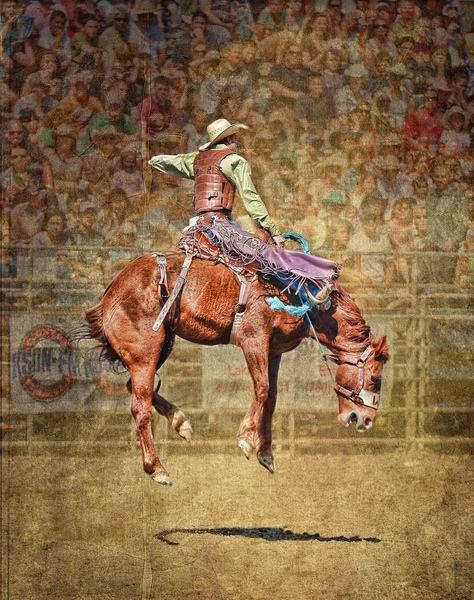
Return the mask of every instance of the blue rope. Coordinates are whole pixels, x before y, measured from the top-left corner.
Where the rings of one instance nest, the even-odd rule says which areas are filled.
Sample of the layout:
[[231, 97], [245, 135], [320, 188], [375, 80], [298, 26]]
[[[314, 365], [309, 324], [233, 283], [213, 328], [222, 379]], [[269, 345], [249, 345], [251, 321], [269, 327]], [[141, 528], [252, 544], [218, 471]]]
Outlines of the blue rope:
[[310, 318], [308, 314], [304, 314], [309, 324], [311, 329], [314, 336], [314, 338], [318, 345], [320, 351], [323, 357], [323, 360], [326, 360], [324, 356], [324, 350], [319, 340], [314, 327]]
[[311, 310], [311, 305], [302, 301], [302, 306], [286, 305], [276, 296], [266, 298], [267, 303], [272, 310], [283, 310], [293, 316], [300, 317], [307, 316], [308, 311]]
[[282, 237], [286, 239], [290, 239], [297, 242], [301, 245], [303, 253], [310, 254], [310, 250], [309, 245], [305, 237], [300, 234], [296, 232], [288, 232], [283, 234], [282, 233]]

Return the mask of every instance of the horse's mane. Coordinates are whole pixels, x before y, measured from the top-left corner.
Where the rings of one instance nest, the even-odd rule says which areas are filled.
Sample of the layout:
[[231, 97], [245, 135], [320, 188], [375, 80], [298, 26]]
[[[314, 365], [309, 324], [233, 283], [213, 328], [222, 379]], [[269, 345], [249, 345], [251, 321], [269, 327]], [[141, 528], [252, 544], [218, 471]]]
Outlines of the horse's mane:
[[347, 333], [348, 337], [348, 341], [356, 343], [362, 343], [367, 341], [370, 335], [371, 330], [369, 325], [365, 321], [362, 316], [361, 311], [348, 292], [343, 289], [339, 284], [336, 284], [336, 288], [333, 293], [333, 297], [335, 300], [335, 307], [339, 314], [341, 314], [349, 326]]

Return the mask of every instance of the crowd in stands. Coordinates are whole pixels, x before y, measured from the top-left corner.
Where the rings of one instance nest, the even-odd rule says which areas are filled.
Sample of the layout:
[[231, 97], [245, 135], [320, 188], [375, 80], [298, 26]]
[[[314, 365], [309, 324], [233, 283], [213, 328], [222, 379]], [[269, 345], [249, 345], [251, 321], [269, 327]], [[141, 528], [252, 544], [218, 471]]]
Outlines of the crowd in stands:
[[[420, 282], [473, 286], [474, 233], [474, 26], [464, 19], [458, 0], [133, 0], [123, 3], [112, 0], [3, 0], [0, 9], [0, 132], [2, 220], [2, 277], [15, 277], [15, 245], [55, 247], [56, 276], [87, 281], [111, 275], [123, 263], [118, 247], [140, 250], [169, 248], [192, 215], [192, 182], [153, 173], [147, 162], [152, 155], [195, 151], [206, 140], [206, 126], [218, 117], [247, 124], [251, 129], [239, 135], [239, 150], [251, 164], [254, 182], [280, 230], [303, 233], [315, 254], [335, 256], [348, 251], [355, 255], [343, 260], [346, 279], [369, 285]], [[246, 230], [253, 228], [238, 201], [234, 217]], [[427, 258], [415, 261], [408, 253], [423, 251]]]

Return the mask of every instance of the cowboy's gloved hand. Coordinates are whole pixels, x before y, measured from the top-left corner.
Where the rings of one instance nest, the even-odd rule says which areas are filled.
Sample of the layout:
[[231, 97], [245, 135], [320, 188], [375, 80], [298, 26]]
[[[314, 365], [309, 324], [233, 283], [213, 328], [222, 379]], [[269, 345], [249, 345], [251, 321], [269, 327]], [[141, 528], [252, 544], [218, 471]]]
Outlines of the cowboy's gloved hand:
[[278, 236], [273, 236], [273, 239], [277, 246], [282, 247], [284, 246], [286, 240], [280, 235], [276, 235]]

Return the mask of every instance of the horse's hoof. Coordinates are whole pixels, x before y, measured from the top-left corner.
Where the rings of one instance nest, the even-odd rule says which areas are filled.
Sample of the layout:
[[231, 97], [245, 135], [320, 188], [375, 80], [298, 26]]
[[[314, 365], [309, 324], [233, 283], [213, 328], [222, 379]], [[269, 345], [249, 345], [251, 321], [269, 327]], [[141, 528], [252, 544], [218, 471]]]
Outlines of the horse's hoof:
[[164, 473], [156, 473], [152, 475], [152, 479], [156, 482], [162, 485], [168, 486], [172, 486], [172, 482], [168, 474]]
[[252, 455], [252, 450], [253, 450], [250, 444], [246, 441], [242, 439], [241, 438], [238, 442], [238, 446], [244, 453], [247, 459], [250, 459], [251, 453]]
[[191, 438], [193, 431], [191, 424], [187, 421], [185, 421], [180, 427], [178, 431], [179, 434], [185, 441], [189, 443], [191, 442]]
[[272, 457], [264, 455], [259, 454], [257, 457], [261, 465], [265, 467], [269, 472], [273, 474], [275, 471], [274, 463]]

